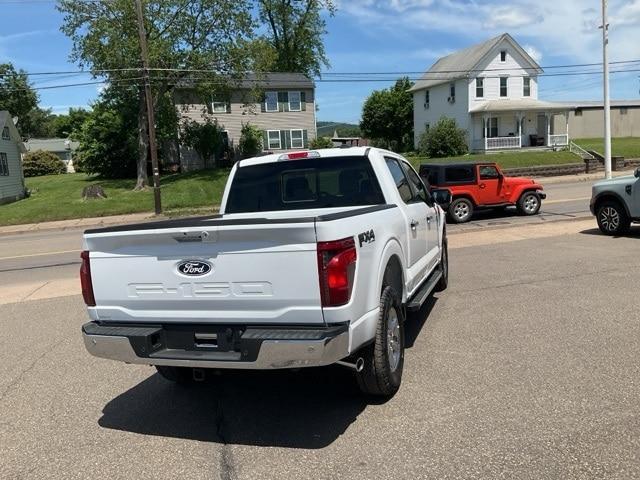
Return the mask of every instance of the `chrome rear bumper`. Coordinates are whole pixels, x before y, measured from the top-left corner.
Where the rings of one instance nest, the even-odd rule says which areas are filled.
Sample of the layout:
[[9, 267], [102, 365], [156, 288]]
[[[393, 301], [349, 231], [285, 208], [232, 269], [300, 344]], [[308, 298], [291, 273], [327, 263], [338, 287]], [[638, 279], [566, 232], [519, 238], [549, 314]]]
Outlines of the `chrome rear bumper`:
[[[83, 326], [82, 331], [85, 347], [90, 354], [97, 357], [122, 361], [127, 363], [199, 368], [234, 369], [275, 369], [308, 367], [328, 365], [349, 356], [349, 333], [348, 326], [329, 327], [316, 329], [302, 328], [248, 328], [234, 340], [236, 348], [220, 351], [215, 348], [198, 349], [197, 346], [184, 348], [175, 348], [167, 331], [161, 326], [106, 326], [91, 322]], [[201, 327], [194, 326], [194, 331]]]

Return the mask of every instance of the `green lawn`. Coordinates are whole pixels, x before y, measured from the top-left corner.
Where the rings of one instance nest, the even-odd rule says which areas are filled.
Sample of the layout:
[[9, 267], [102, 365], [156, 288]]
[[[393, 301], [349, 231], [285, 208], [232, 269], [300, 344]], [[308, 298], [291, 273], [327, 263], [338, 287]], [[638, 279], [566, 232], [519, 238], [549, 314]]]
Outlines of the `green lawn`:
[[[7, 225], [92, 217], [154, 211], [152, 190], [133, 192], [135, 180], [106, 180], [89, 177], [84, 174], [66, 174], [29, 178], [25, 179], [27, 187], [32, 192], [29, 198], [10, 204], [0, 206], [0, 225]], [[162, 178], [161, 183], [163, 208], [169, 215], [195, 212], [200, 207], [219, 205], [229, 170], [219, 169], [169, 175]], [[94, 183], [102, 185], [108, 198], [83, 201], [81, 195], [83, 188]]]
[[460, 162], [480, 162], [484, 161], [495, 162], [499, 164], [501, 168], [511, 168], [572, 163], [579, 163], [583, 161], [574, 154], [568, 151], [521, 151], [514, 152], [505, 152], [489, 154], [471, 154], [462, 156], [434, 159], [430, 159], [426, 157], [414, 156], [407, 157], [416, 168], [422, 163], [431, 162], [445, 163]]
[[[621, 138], [612, 138], [612, 156], [622, 156], [626, 158], [640, 158], [640, 137], [625, 137]], [[586, 150], [594, 150], [603, 155], [604, 153], [604, 142], [602, 138], [589, 138], [585, 139], [576, 139], [572, 141]]]

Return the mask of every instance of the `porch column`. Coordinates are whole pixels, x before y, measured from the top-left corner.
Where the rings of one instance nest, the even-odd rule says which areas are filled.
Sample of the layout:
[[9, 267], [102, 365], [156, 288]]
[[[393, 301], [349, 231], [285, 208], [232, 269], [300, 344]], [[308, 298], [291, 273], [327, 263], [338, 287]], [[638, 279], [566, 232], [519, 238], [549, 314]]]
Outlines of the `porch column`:
[[518, 112], [516, 116], [518, 124], [518, 134], [519, 144], [519, 148], [522, 148], [522, 112]]
[[484, 127], [484, 136], [485, 152], [488, 148], [488, 136], [489, 116], [485, 114], [486, 115], [483, 115], [484, 124], [483, 129]]
[[567, 145], [569, 145], [569, 118], [570, 112], [568, 111], [565, 112], [566, 127]]
[[551, 147], [550, 143], [551, 127], [551, 121], [550, 114], [549, 112], [545, 112], [547, 130], [546, 145]]

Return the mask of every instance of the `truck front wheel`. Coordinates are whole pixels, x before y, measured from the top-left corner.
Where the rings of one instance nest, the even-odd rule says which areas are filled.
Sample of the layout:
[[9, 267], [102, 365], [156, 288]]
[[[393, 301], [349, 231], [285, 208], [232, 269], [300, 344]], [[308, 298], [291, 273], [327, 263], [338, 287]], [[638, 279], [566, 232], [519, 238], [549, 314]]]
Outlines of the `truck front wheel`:
[[403, 369], [405, 340], [404, 333], [404, 324], [398, 296], [392, 287], [388, 286], [383, 289], [380, 301], [379, 317], [374, 342], [365, 348], [362, 357], [364, 361], [364, 369], [357, 374], [358, 383], [362, 392], [369, 395], [390, 397], [394, 395], [400, 387]]

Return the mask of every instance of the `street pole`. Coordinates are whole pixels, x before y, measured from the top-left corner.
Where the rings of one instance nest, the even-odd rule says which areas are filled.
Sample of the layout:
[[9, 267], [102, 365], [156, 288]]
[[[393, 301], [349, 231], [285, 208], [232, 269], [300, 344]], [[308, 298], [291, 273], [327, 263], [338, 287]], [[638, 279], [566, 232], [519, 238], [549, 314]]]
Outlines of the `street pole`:
[[136, 0], [136, 5], [141, 53], [143, 68], [144, 85], [147, 113], [149, 142], [153, 176], [154, 206], [156, 215], [162, 213], [160, 185], [160, 180], [157, 151], [154, 111], [149, 74], [148, 48], [144, 24], [142, 0]]
[[609, 27], [607, 16], [607, 6], [608, 0], [602, 0], [602, 16], [603, 46], [603, 59], [604, 91], [604, 143], [605, 165], [605, 176], [608, 180], [612, 177], [611, 154], [611, 134], [610, 111], [609, 71], [608, 52], [608, 47], [609, 37], [608, 33]]

